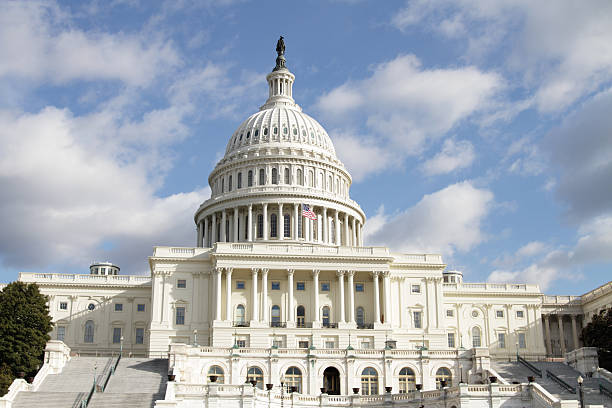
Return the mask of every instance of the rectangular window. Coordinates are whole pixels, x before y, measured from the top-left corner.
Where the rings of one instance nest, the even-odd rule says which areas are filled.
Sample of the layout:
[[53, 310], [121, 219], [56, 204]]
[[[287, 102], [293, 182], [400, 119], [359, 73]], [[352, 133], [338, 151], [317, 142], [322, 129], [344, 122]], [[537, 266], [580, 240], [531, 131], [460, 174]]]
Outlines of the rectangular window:
[[368, 341], [362, 341], [360, 345], [360, 348], [363, 349], [368, 349], [370, 348], [370, 344], [372, 344]]
[[417, 328], [422, 328], [422, 321], [421, 317], [422, 315], [420, 311], [414, 311], [413, 313], [414, 323], [414, 327]]
[[185, 308], [183, 307], [177, 307], [176, 310], [176, 319], [175, 321], [176, 325], [184, 325], [185, 323]]
[[505, 333], [498, 333], [498, 348], [506, 349], [506, 338]]
[[325, 341], [325, 348], [331, 349], [335, 348], [335, 342], [333, 341]]
[[236, 281], [236, 289], [245, 289], [245, 282], [243, 281]]
[[114, 309], [117, 312], [119, 312], [123, 310], [123, 305], [121, 303], [117, 303], [113, 306], [115, 306]]
[[421, 293], [421, 286], [418, 284], [413, 284], [411, 287], [411, 292], [414, 293]]
[[57, 340], [62, 341], [64, 341], [65, 335], [65, 327], [63, 326], [58, 326], [57, 331]]
[[502, 310], [497, 310], [496, 313], [496, 317], [499, 318], [503, 318], [504, 316], [504, 311]]
[[518, 333], [518, 338], [519, 348], [521, 349], [525, 349], [526, 347], [526, 334], [524, 333]]
[[257, 238], [263, 238], [263, 216], [262, 214], [258, 214], [257, 219]]
[[253, 173], [251, 170], [248, 172], [247, 181], [248, 187], [252, 187], [253, 185]]
[[60, 310], [67, 310], [68, 306], [67, 302], [60, 302], [59, 306]]
[[276, 348], [282, 348], [283, 346], [283, 341], [281, 340], [273, 340], [273, 342], [272, 346]]
[[271, 284], [271, 290], [280, 290], [280, 282], [278, 281], [272, 281]]
[[232, 178], [232, 175], [230, 175], [228, 179], [228, 191], [232, 191], [232, 180], [233, 182]]
[[144, 344], [144, 328], [136, 328], [136, 344]]
[[355, 292], [364, 292], [364, 284], [362, 283], [356, 283], [355, 286]]
[[246, 340], [242, 339], [237, 339], [236, 342], [237, 347], [241, 348], [245, 348], [246, 346]]
[[516, 311], [516, 318], [524, 318], [524, 311], [520, 310]]
[[320, 287], [321, 292], [329, 292], [330, 290], [330, 283], [328, 282], [321, 282]]
[[186, 288], [186, 280], [182, 279], [179, 279], [177, 282], [177, 288]]
[[242, 173], [238, 173], [237, 178], [237, 188], [240, 189], [242, 188]]
[[298, 342], [298, 348], [308, 348], [309, 346], [309, 341], [304, 341], [302, 340]]
[[113, 328], [113, 343], [117, 344], [121, 342], [121, 335], [122, 329], [117, 327]]
[[448, 347], [451, 348], [455, 348], [455, 334], [453, 333], [448, 333]]
[[299, 291], [305, 291], [305, 282], [296, 282], [296, 290]]
[[454, 310], [452, 309], [447, 309], [446, 312], [446, 316], [449, 317], [454, 317]]
[[265, 173], [264, 169], [260, 169], [259, 172], [259, 185], [264, 185], [265, 183]]
[[144, 312], [145, 310], [145, 304], [138, 304], [137, 307], [137, 311], [140, 312]]
[[286, 238], [290, 238], [291, 236], [291, 220], [290, 215], [286, 214], [284, 216], [284, 231], [283, 231], [285, 239]]

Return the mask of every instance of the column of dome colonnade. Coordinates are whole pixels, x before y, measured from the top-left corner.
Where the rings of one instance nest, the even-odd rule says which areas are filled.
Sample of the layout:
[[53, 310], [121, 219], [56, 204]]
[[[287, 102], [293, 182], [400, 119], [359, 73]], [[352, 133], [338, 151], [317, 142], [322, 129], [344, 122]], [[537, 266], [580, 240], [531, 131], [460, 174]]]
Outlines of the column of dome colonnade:
[[[322, 312], [320, 286], [320, 272], [332, 272], [337, 276], [339, 293], [337, 301], [330, 304], [335, 312], [335, 319], [330, 316], [330, 323], [342, 328], [363, 328], [357, 325], [371, 325], [374, 329], [378, 325], [382, 325], [381, 316], [386, 316], [385, 321], [390, 322], [392, 317], [391, 296], [389, 288], [390, 275], [389, 271], [372, 271], [368, 272], [349, 270], [325, 270], [317, 269], [307, 270], [312, 282], [308, 286], [312, 291], [311, 295], [313, 300], [309, 314], [311, 321], [306, 326], [302, 321], [302, 326], [296, 325], [297, 304], [294, 295], [294, 277], [296, 269], [288, 268], [283, 270], [287, 283], [284, 296], [286, 303], [282, 303], [281, 309], [285, 319], [284, 324], [289, 328], [301, 327], [308, 328], [319, 328], [324, 326]], [[244, 309], [250, 318], [249, 325], [271, 325], [270, 319], [271, 305], [268, 293], [268, 274], [280, 271], [267, 268], [251, 268], [245, 271], [251, 276], [250, 286], [251, 290], [250, 298]], [[235, 267], [215, 267], [212, 274], [214, 293], [213, 319], [219, 321], [224, 320], [232, 324], [242, 326], [246, 322], [234, 320], [235, 305], [232, 301], [232, 290], [234, 283], [232, 277]], [[374, 312], [370, 318], [370, 322], [358, 322], [356, 318], [355, 287], [354, 282], [356, 273], [368, 276], [373, 280], [371, 301]], [[223, 298], [225, 302], [225, 313], [222, 313]], [[222, 286], [225, 286], [225, 297], [222, 296]], [[382, 291], [379, 282], [381, 277], [383, 282]]]
[[[283, 64], [277, 65], [267, 77], [269, 97], [260, 110], [245, 120], [229, 139], [224, 157], [215, 166], [208, 179], [212, 196], [198, 207], [194, 218], [197, 228], [197, 246], [210, 247], [216, 242], [297, 241], [329, 245], [363, 246], [362, 229], [365, 222], [365, 214], [357, 203], [350, 198], [351, 176], [337, 156], [332, 141], [323, 127], [313, 118], [305, 114], [293, 98], [293, 84], [295, 77]], [[318, 216], [315, 221], [301, 215], [305, 204]]]
[[266, 202], [225, 208], [202, 215], [199, 220], [197, 226], [198, 235], [197, 242], [199, 247], [211, 247], [217, 242], [297, 241], [330, 245], [353, 246], [362, 246], [362, 219], [357, 215], [326, 207], [310, 206], [318, 219], [314, 220], [302, 216], [302, 203], [292, 202]]

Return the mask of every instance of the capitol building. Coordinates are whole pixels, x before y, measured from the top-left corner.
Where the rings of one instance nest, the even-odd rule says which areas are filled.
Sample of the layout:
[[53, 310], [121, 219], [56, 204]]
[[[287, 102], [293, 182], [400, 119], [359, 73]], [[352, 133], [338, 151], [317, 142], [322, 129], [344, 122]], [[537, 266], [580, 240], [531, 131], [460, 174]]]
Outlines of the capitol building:
[[[578, 297], [545, 295], [536, 284], [465, 283], [461, 271], [449, 270], [440, 254], [391, 252], [389, 248], [364, 246], [363, 231], [366, 219], [363, 209], [350, 197], [352, 177], [338, 157], [328, 132], [295, 102], [293, 92], [294, 76], [285, 64], [284, 44], [279, 44], [275, 68], [266, 76], [269, 95], [259, 110], [242, 122], [228, 140], [225, 154], [208, 176], [212, 196], [195, 209], [194, 220], [197, 231], [193, 247], [155, 247], [149, 259], [150, 276], [123, 274], [117, 265], [105, 261], [91, 265], [89, 274], [20, 273], [19, 281], [36, 282], [47, 296], [54, 325], [51, 339], [62, 341], [74, 355], [100, 355], [121, 349], [125, 356], [168, 358], [168, 369], [173, 378], [172, 395], [165, 395], [174, 405], [159, 402], [158, 406], [214, 406], [206, 386], [242, 387], [226, 406], [245, 400], [245, 382], [253, 382], [249, 397], [257, 400], [257, 393], [276, 392], [278, 385], [305, 398], [330, 398], [329, 403], [318, 402], [312, 406], [333, 406], [332, 396], [412, 395], [465, 384], [489, 384], [491, 377], [503, 377], [495, 362], [516, 361], [517, 355], [528, 361], [556, 361], [581, 348], [581, 330], [599, 310], [612, 306], [612, 282]], [[222, 387], [215, 398], [222, 402]], [[518, 398], [512, 406], [525, 406]]]

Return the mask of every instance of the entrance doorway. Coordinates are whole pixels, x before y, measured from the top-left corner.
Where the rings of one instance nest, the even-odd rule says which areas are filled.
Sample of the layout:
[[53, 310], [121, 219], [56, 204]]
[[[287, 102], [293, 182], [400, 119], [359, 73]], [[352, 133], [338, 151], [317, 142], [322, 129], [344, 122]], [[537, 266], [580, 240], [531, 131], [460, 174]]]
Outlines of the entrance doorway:
[[332, 395], [340, 395], [340, 376], [339, 371], [333, 367], [329, 367], [324, 370], [323, 377], [323, 385], [326, 390], [327, 394]]

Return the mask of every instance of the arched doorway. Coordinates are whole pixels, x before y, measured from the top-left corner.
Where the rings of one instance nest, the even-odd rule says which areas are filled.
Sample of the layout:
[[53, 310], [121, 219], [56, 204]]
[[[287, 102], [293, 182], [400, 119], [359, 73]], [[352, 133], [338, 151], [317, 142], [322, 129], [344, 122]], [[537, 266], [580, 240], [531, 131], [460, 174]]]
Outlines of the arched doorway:
[[326, 390], [327, 394], [332, 395], [340, 395], [340, 374], [338, 370], [334, 367], [329, 367], [324, 370], [323, 377], [323, 386]]

